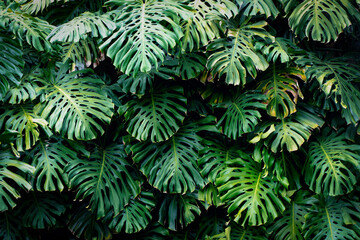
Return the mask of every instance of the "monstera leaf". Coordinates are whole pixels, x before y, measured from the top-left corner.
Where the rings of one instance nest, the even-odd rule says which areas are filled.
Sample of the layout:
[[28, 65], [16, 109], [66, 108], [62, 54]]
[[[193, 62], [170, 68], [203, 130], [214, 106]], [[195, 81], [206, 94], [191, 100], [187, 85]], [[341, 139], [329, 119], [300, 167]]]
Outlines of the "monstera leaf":
[[345, 28], [351, 24], [348, 14], [338, 1], [332, 0], [306, 0], [297, 5], [297, 6], [290, 15], [289, 20], [289, 24], [295, 33], [302, 38], [307, 37], [317, 41], [325, 42], [329, 42], [332, 40], [336, 40], [338, 36]]
[[110, 210], [117, 214], [121, 211], [124, 206], [129, 203], [131, 197], [133, 197], [139, 194], [139, 185], [131, 174], [131, 166], [126, 159], [127, 156], [124, 150], [124, 146], [116, 143], [103, 149], [102, 148], [98, 148], [91, 154], [90, 159], [79, 159], [70, 161], [66, 169], [69, 175], [70, 183], [71, 187], [77, 189], [77, 194], [76, 198], [82, 198], [80, 199], [90, 198], [90, 209], [95, 212], [98, 218], [103, 217]]
[[271, 16], [276, 17], [279, 13], [279, 12], [272, 0], [236, 0], [236, 1], [246, 16], [253, 16], [258, 14], [262, 14], [267, 15], [265, 16], [269, 18]]
[[65, 166], [71, 161], [77, 160], [77, 153], [65, 146], [61, 140], [57, 141], [39, 141], [37, 145], [33, 148], [27, 157], [31, 163], [35, 168], [34, 178], [32, 178], [32, 183], [33, 187], [40, 191], [53, 191], [57, 190], [61, 191], [65, 188], [63, 187], [68, 185], [68, 177], [64, 170]]
[[128, 102], [128, 109], [130, 110], [125, 113], [125, 118], [128, 122], [127, 131], [135, 138], [142, 141], [149, 139], [153, 142], [160, 142], [169, 139], [179, 128], [179, 124], [183, 121], [186, 110], [186, 99], [183, 93], [182, 87], [178, 86], [169, 86], [163, 83], [162, 86], [159, 84], [154, 86], [146, 95], [139, 99], [135, 99]]
[[16, 147], [17, 151], [21, 151], [30, 149], [39, 139], [40, 133], [40, 127], [49, 135], [51, 135], [51, 132], [48, 127], [48, 122], [43, 118], [33, 111], [34, 106], [31, 104], [26, 105], [19, 105], [11, 106], [7, 105], [5, 109], [3, 107], [4, 113], [0, 115], [0, 126], [8, 130], [17, 131], [19, 134], [16, 140]]
[[14, 215], [14, 213], [9, 211], [4, 211], [6, 212], [0, 213], [0, 238], [4, 240], [22, 239], [23, 236], [29, 234], [26, 230], [26, 228], [22, 227], [21, 218], [18, 216]]
[[214, 39], [219, 37], [220, 34], [219, 27], [216, 21], [220, 19], [220, 14], [230, 17], [233, 15], [237, 15], [233, 12], [237, 8], [235, 4], [228, 0], [206, 0], [208, 1], [200, 0], [190, 1], [189, 2], [188, 6], [192, 8], [191, 12], [187, 18], [182, 25], [184, 35], [181, 40], [183, 52], [196, 50], [205, 45], [210, 41]]
[[272, 239], [295, 240], [304, 240], [304, 235], [302, 229], [302, 227], [305, 222], [305, 215], [310, 212], [310, 209], [314, 203], [315, 203], [316, 199], [312, 197], [310, 192], [306, 191], [300, 190], [293, 196], [290, 205], [284, 212], [282, 216], [276, 220], [272, 226], [268, 229], [272, 234]]
[[329, 129], [324, 129], [322, 136], [318, 137], [316, 141], [311, 142], [308, 153], [307, 164], [304, 168], [305, 174], [305, 180], [312, 190], [319, 194], [321, 193], [332, 196], [341, 195], [348, 193], [352, 191], [357, 181], [355, 176], [352, 172], [350, 166], [360, 167], [360, 157], [359, 155], [360, 145], [353, 144], [349, 144], [345, 141], [346, 137], [344, 133], [331, 132]]
[[268, 235], [265, 228], [263, 227], [244, 227], [239, 225], [234, 222], [231, 222], [230, 229], [230, 239], [234, 239], [251, 240], [265, 240], [270, 239], [266, 236]]
[[274, 64], [270, 70], [264, 76], [258, 87], [268, 98], [267, 111], [270, 116], [276, 117], [280, 119], [284, 118], [293, 113], [296, 112], [296, 104], [299, 97], [303, 99], [303, 96], [299, 86], [299, 80], [305, 80], [305, 76], [303, 71], [299, 69], [295, 68], [286, 68], [278, 67]]
[[172, 137], [167, 141], [156, 144], [149, 141], [137, 143], [131, 147], [134, 161], [141, 164], [140, 169], [147, 177], [150, 184], [161, 191], [167, 193], [180, 193], [193, 192], [196, 186], [204, 187], [205, 182], [199, 172], [199, 169], [196, 162], [198, 154], [198, 150], [202, 148], [201, 142], [202, 138], [197, 133], [202, 130], [216, 131], [214, 126], [210, 125], [214, 119], [209, 117], [196, 122], [189, 121]]
[[144, 1], [134, 0], [109, 0], [106, 4], [114, 9], [119, 8], [112, 12], [115, 16], [114, 20], [117, 24], [117, 28], [110, 38], [105, 41], [100, 47], [102, 51], [106, 50], [107, 54], [113, 61], [114, 65], [127, 75], [131, 74], [134, 78], [139, 72], [149, 72], [154, 67], [158, 70], [159, 63], [164, 61], [168, 50], [174, 48], [176, 44], [182, 36], [181, 27], [176, 23], [179, 18], [178, 14], [188, 12], [181, 4], [176, 1], [171, 0], [167, 1], [155, 0], [148, 0]]
[[90, 76], [80, 77], [84, 74], [91, 73], [91, 70], [86, 70], [74, 71], [67, 74], [68, 68], [68, 64], [63, 64], [57, 73], [51, 72], [38, 81], [45, 87], [40, 88], [43, 90], [42, 97], [44, 99], [37, 107], [37, 112], [45, 119], [49, 122], [49, 126], [56, 132], [66, 135], [68, 139], [90, 140], [95, 138], [99, 133], [103, 135], [104, 131], [99, 122], [109, 123], [113, 114], [113, 104], [109, 98], [100, 89], [100, 85], [104, 84], [102, 80], [98, 78]]
[[267, 56], [267, 61], [270, 62], [274, 62], [274, 63], [279, 59], [281, 63], [285, 63], [290, 61], [293, 57], [292, 56], [291, 50], [298, 48], [288, 39], [280, 37], [276, 37], [274, 41], [261, 42], [257, 42], [255, 46], [256, 48], [261, 50], [264, 55]]
[[199, 151], [200, 159], [198, 160], [202, 175], [207, 178], [210, 182], [214, 183], [221, 170], [223, 169], [223, 165], [229, 160], [238, 158], [241, 156], [242, 152], [240, 148], [239, 144], [235, 144], [230, 142], [224, 137], [214, 137], [211, 139], [207, 139], [203, 141], [204, 148]]
[[[30, 16], [29, 14], [16, 11], [12, 11], [11, 8], [7, 8], [7, 9], [0, 11], [0, 27], [5, 29], [9, 29], [21, 40], [26, 40], [27, 43], [39, 51], [50, 51], [52, 48], [50, 43], [46, 39], [47, 35], [52, 31], [53, 28], [54, 27], [44, 20], [39, 18]], [[25, 39], [22, 38], [25, 36]]]
[[58, 42], [79, 42], [82, 38], [82, 40], [86, 39], [89, 35], [93, 38], [104, 38], [108, 36], [116, 27], [115, 23], [110, 20], [106, 15], [98, 16], [93, 13], [89, 12], [86, 12], [77, 17], [76, 17], [70, 21], [63, 24], [57, 27], [51, 31], [47, 38], [51, 43]]
[[195, 198], [185, 195], [169, 194], [171, 195], [166, 195], [163, 201], [160, 206], [159, 213], [159, 222], [166, 227], [171, 230], [176, 231], [182, 229], [194, 221], [196, 216], [200, 215], [200, 209], [197, 203]]
[[178, 65], [177, 70], [179, 74], [182, 78], [184, 80], [192, 79], [198, 77], [205, 69], [205, 67], [207, 60], [205, 57], [198, 53], [185, 53], [180, 56]]
[[217, 235], [222, 233], [226, 227], [228, 220], [229, 220], [226, 215], [226, 211], [223, 210], [219, 208], [215, 209], [208, 209], [208, 211], [202, 213], [199, 220], [197, 221], [199, 225], [196, 225], [196, 234], [194, 239], [206, 239], [207, 236], [212, 236]]
[[0, 153], [0, 212], [13, 208], [16, 204], [14, 200], [20, 197], [19, 192], [13, 187], [16, 185], [23, 189], [28, 190], [32, 188], [31, 184], [26, 181], [18, 172], [13, 171], [17, 169], [24, 173], [29, 174], [33, 174], [35, 169], [31, 166], [24, 162], [16, 160], [10, 151], [6, 151], [2, 150]]
[[7, 101], [11, 104], [20, 104], [24, 103], [28, 100], [34, 100], [37, 96], [38, 98], [38, 94], [36, 90], [38, 87], [36, 83], [26, 79], [22, 79], [19, 85], [17, 86], [12, 86], [9, 90], [8, 94], [6, 95], [5, 100]]
[[88, 240], [93, 239], [102, 240], [106, 240], [111, 239], [112, 235], [110, 230], [107, 224], [100, 220], [97, 220], [96, 216], [87, 208], [87, 203], [84, 203], [80, 205], [75, 205], [71, 213], [68, 225], [69, 230], [78, 238], [82, 237]]
[[271, 152], [277, 152], [286, 149], [290, 152], [298, 150], [302, 145], [306, 141], [310, 138], [313, 129], [321, 127], [324, 123], [324, 120], [319, 116], [320, 114], [314, 109], [307, 105], [307, 109], [300, 109], [294, 114], [289, 117], [277, 122], [267, 123], [260, 128], [266, 129], [267, 125], [274, 124], [275, 130], [265, 139], [265, 144], [271, 147]]
[[25, 227], [31, 227], [35, 229], [43, 229], [55, 226], [57, 219], [61, 215], [65, 212], [65, 207], [62, 201], [61, 197], [55, 195], [51, 193], [46, 193], [32, 192], [27, 196], [21, 199], [24, 201], [21, 201], [15, 211], [17, 215], [21, 216], [23, 223]]
[[67, 42], [62, 45], [63, 47], [62, 62], [64, 63], [70, 60], [74, 63], [78, 62], [82, 62], [86, 61], [86, 66], [88, 66], [92, 63], [96, 61], [98, 57], [98, 52], [99, 52], [97, 44], [95, 43], [93, 39], [89, 38], [88, 38], [84, 40], [80, 40], [77, 42]]
[[62, 2], [66, 2], [70, 0], [31, 0], [29, 1], [28, 1], [20, 7], [23, 8], [21, 9], [31, 14], [38, 14], [38, 13], [43, 11], [48, 8], [51, 4]]
[[19, 80], [23, 75], [22, 70], [24, 67], [23, 52], [21, 51], [19, 42], [4, 34], [0, 32], [0, 100], [4, 97], [6, 93], [9, 89], [11, 83], [17, 85], [21, 84]]
[[148, 192], [142, 192], [138, 198], [130, 200], [129, 204], [116, 216], [110, 221], [109, 226], [110, 228], [115, 230], [117, 232], [121, 232], [124, 228], [126, 233], [133, 233], [138, 232], [146, 228], [150, 222], [152, 218], [151, 211], [155, 206], [155, 200], [153, 194]]
[[216, 207], [220, 206], [224, 204], [221, 200], [217, 189], [213, 183], [208, 183], [205, 187], [199, 190], [197, 194], [198, 194], [198, 200], [202, 201], [203, 202], [206, 209], [207, 209], [211, 206], [216, 206]]
[[307, 214], [305, 216], [306, 221], [303, 227], [304, 231], [304, 235], [305, 239], [318, 239], [329, 240], [338, 239], [343, 240], [347, 239], [352, 240], [360, 239], [360, 235], [351, 229], [351, 225], [345, 225], [344, 218], [348, 213], [351, 207], [350, 203], [344, 201], [337, 198], [331, 197], [326, 197], [318, 196], [318, 202], [315, 202], [311, 211]]
[[243, 93], [238, 93], [230, 103], [224, 103], [217, 106], [221, 107], [225, 107], [226, 111], [220, 120], [218, 121], [217, 126], [223, 126], [223, 131], [226, 136], [235, 140], [245, 133], [253, 132], [261, 117], [261, 115], [258, 109], [265, 109], [266, 105], [262, 102], [267, 98], [262, 94], [254, 92], [245, 92]]
[[257, 70], [264, 70], [268, 67], [268, 63], [262, 55], [256, 51], [254, 44], [255, 38], [270, 39], [274, 38], [270, 34], [266, 32], [265, 27], [268, 24], [264, 21], [253, 23], [249, 22], [249, 20], [242, 17], [239, 22], [240, 26], [236, 28], [230, 25], [227, 38], [218, 39], [209, 44], [207, 48], [208, 51], [214, 51], [214, 53], [209, 57], [207, 67], [211, 69], [213, 74], [219, 74], [220, 77], [226, 74], [225, 81], [227, 84], [240, 85], [244, 85], [246, 82], [247, 71], [254, 79], [257, 74]]
[[297, 63], [306, 66], [307, 64], [306, 73], [308, 79], [316, 79], [320, 85], [321, 90], [325, 93], [326, 97], [332, 99], [341, 106], [343, 115], [347, 122], [356, 124], [360, 118], [360, 106], [358, 103], [360, 100], [360, 90], [355, 86], [354, 81], [357, 81], [360, 77], [359, 71], [357, 66], [351, 63], [351, 58], [339, 57], [341, 58], [320, 58], [310, 52], [308, 55], [300, 58]]
[[222, 201], [228, 204], [228, 214], [235, 213], [234, 221], [239, 223], [243, 226], [247, 225], [252, 226], [258, 226], [270, 222], [282, 213], [285, 209], [284, 202], [289, 200], [282, 189], [281, 185], [269, 174], [267, 175], [265, 171], [261, 168], [261, 164], [257, 163], [246, 154], [245, 153], [238, 159], [229, 160], [224, 167], [216, 181], [216, 185], [218, 188]]

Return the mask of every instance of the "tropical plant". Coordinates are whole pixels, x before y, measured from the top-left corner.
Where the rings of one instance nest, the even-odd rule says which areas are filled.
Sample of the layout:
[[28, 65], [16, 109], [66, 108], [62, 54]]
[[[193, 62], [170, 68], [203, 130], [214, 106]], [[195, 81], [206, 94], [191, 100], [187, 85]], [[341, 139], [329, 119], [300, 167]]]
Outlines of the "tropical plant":
[[358, 56], [360, 51], [360, 2], [355, 0], [86, 0], [6, 0], [0, 2], [0, 239], [140, 239], [144, 240], [187, 239], [311, 240], [360, 239], [360, 126], [360, 76]]

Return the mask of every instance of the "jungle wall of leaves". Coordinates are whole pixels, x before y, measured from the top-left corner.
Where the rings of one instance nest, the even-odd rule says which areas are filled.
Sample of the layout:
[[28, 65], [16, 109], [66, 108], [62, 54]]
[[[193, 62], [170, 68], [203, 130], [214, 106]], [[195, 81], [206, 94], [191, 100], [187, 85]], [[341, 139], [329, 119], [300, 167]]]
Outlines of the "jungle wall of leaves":
[[360, 1], [355, 0], [152, 0], [4, 0], [0, 5], [0, 239], [49, 239], [60, 236], [64, 239], [272, 239], [360, 239], [360, 154], [360, 99], [359, 80]]

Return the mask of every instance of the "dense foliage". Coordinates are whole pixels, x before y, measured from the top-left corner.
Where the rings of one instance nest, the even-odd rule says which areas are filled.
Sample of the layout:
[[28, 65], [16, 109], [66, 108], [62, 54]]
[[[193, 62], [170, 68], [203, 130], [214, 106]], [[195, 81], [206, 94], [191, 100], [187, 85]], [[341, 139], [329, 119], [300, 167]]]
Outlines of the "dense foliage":
[[360, 51], [360, 1], [350, 0], [97, 0], [6, 0], [0, 2], [0, 239], [111, 239], [288, 239], [351, 240], [360, 239], [360, 126], [360, 72], [358, 55]]

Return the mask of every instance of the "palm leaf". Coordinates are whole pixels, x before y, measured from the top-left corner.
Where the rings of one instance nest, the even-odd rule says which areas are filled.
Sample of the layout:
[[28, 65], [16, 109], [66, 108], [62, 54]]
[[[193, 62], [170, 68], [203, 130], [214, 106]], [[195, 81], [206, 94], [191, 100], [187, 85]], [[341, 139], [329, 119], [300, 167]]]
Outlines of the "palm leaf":
[[332, 0], [305, 0], [296, 7], [293, 11], [289, 17], [289, 24], [295, 33], [302, 38], [307, 37], [317, 41], [325, 42], [329, 42], [332, 40], [336, 40], [338, 36], [343, 30], [345, 28], [351, 24], [349, 17], [347, 13], [344, 8], [340, 5], [338, 1]]
[[[182, 35], [181, 27], [177, 24], [178, 18], [178, 14], [186, 10], [177, 2], [172, 0], [167, 1], [157, 0], [148, 0], [144, 1], [136, 0], [109, 0], [106, 5], [120, 9], [113, 11], [117, 28], [110, 38], [105, 41], [100, 47], [101, 51], [106, 49], [107, 54], [113, 61], [114, 65], [127, 75], [131, 74], [134, 78], [140, 72], [149, 72], [154, 66], [157, 70], [160, 62], [164, 62], [168, 49], [173, 49]], [[170, 29], [165, 26], [170, 26]]]
[[60, 197], [50, 193], [31, 192], [29, 195], [22, 199], [15, 211], [17, 215], [21, 216], [23, 223], [25, 227], [30, 227], [34, 229], [42, 229], [49, 228], [55, 226], [56, 222], [60, 215], [64, 213], [66, 208]]
[[197, 160], [198, 152], [202, 147], [201, 142], [202, 138], [197, 133], [202, 130], [206, 130], [215, 131], [214, 126], [211, 126], [213, 119], [209, 117], [198, 122], [188, 122], [173, 136], [169, 140], [156, 144], [149, 141], [137, 143], [130, 148], [134, 155], [133, 158], [136, 163], [141, 163], [140, 169], [148, 179], [149, 183], [156, 188], [163, 192], [170, 193], [180, 193], [193, 192], [196, 186], [204, 187], [205, 182], [201, 175], [200, 175], [196, 160]]
[[8, 8], [7, 9], [0, 11], [0, 27], [7, 29], [15, 34], [19, 39], [23, 41], [24, 36], [27, 43], [34, 48], [39, 51], [50, 51], [52, 48], [51, 44], [46, 40], [47, 35], [48, 35], [54, 27], [47, 22], [39, 18], [30, 16], [29, 14], [16, 11], [15, 12]]
[[274, 63], [268, 73], [264, 75], [258, 87], [268, 98], [267, 111], [270, 116], [276, 117], [280, 119], [287, 117], [287, 116], [296, 112], [296, 104], [299, 97], [303, 98], [302, 92], [301, 92], [299, 84], [299, 80], [305, 80], [305, 76], [304, 73], [301, 69], [289, 67], [288, 68], [278, 67]]
[[142, 141], [149, 139], [153, 142], [160, 142], [169, 139], [179, 128], [179, 124], [183, 121], [186, 110], [185, 106], [186, 102], [186, 99], [183, 95], [183, 89], [179, 86], [170, 86], [163, 84], [156, 84], [146, 95], [139, 99], [130, 100], [127, 104], [129, 110], [125, 114], [125, 118], [128, 122], [127, 131], [135, 138]]
[[82, 74], [91, 73], [91, 70], [87, 70], [75, 71], [67, 74], [68, 65], [64, 64], [56, 74], [52, 72], [48, 75], [43, 77], [40, 81], [45, 86], [41, 88], [43, 92], [42, 97], [45, 100], [37, 106], [37, 112], [45, 119], [49, 122], [49, 126], [56, 132], [66, 135], [70, 139], [76, 139], [87, 140], [96, 138], [98, 133], [103, 134], [104, 130], [98, 122], [109, 123], [113, 114], [113, 104], [109, 98], [102, 92], [99, 87], [104, 82], [100, 79], [92, 76], [81, 77]]
[[324, 197], [318, 196], [318, 202], [313, 205], [313, 210], [304, 216], [306, 220], [304, 226], [303, 225], [305, 239], [321, 240], [332, 240], [336, 239], [343, 240], [354, 240], [359, 239], [360, 236], [354, 231], [350, 227], [349, 225], [345, 225], [343, 217], [347, 211], [347, 207], [351, 207], [348, 203], [339, 199], [332, 197]]
[[40, 129], [43, 129], [49, 137], [52, 134], [48, 127], [48, 122], [34, 111], [34, 107], [31, 103], [26, 105], [20, 105], [10, 106], [8, 105], [3, 108], [4, 113], [0, 115], [0, 126], [5, 128], [5, 130], [10, 130], [17, 131], [19, 134], [16, 140], [16, 147], [17, 151], [21, 151], [30, 149], [39, 139], [40, 135]]
[[172, 194], [170, 195], [166, 195], [160, 206], [159, 213], [159, 222], [166, 227], [171, 230], [176, 231], [185, 227], [195, 220], [196, 216], [200, 215], [200, 209], [197, 203], [195, 198], [187, 195], [182, 195]]
[[230, 27], [227, 38], [218, 39], [209, 44], [207, 48], [208, 51], [214, 51], [214, 53], [209, 57], [207, 67], [212, 70], [213, 75], [218, 74], [221, 76], [226, 75], [225, 80], [226, 84], [243, 85], [246, 83], [246, 79], [247, 71], [254, 79], [257, 74], [257, 70], [265, 70], [268, 66], [266, 59], [261, 54], [257, 52], [254, 45], [254, 41], [256, 37], [264, 39], [271, 38], [274, 38], [263, 28], [268, 24], [264, 21], [253, 23], [249, 22], [249, 20], [242, 17], [238, 28]]
[[266, 175], [265, 171], [261, 169], [261, 164], [257, 163], [246, 154], [244, 152], [240, 159], [229, 160], [224, 167], [216, 181], [216, 185], [221, 196], [221, 200], [225, 202], [229, 205], [228, 212], [230, 214], [235, 212], [234, 222], [239, 222], [243, 226], [247, 225], [252, 226], [258, 226], [270, 222], [282, 213], [285, 209], [284, 201], [289, 201], [289, 199], [285, 196], [280, 183], [274, 180], [270, 174]]
[[287, 118], [277, 122], [269, 122], [261, 126], [261, 129], [265, 129], [269, 125], [274, 124], [276, 130], [273, 132], [266, 138], [265, 143], [266, 145], [271, 147], [271, 152], [277, 152], [286, 149], [290, 152], [298, 150], [302, 145], [306, 141], [310, 138], [313, 129], [321, 127], [324, 123], [324, 120], [318, 115], [320, 115], [316, 110], [311, 108], [308, 105], [307, 110], [303, 109], [299, 109], [296, 113]]
[[151, 211], [155, 206], [155, 200], [153, 194], [148, 192], [142, 192], [138, 198], [130, 200], [129, 204], [125, 206], [123, 210], [109, 222], [109, 227], [117, 232], [121, 232], [124, 229], [126, 233], [130, 233], [130, 234], [138, 232], [145, 229], [149, 224], [152, 218]]
[[341, 195], [348, 193], [352, 191], [357, 181], [355, 176], [352, 172], [350, 166], [360, 167], [360, 156], [357, 154], [360, 149], [360, 145], [352, 144], [351, 145], [346, 142], [344, 133], [338, 133], [329, 131], [329, 129], [324, 129], [322, 136], [318, 137], [316, 141], [311, 142], [308, 153], [307, 164], [304, 169], [305, 173], [305, 180], [312, 190], [319, 194], [321, 193], [332, 196]]
[[9, 89], [11, 83], [19, 86], [20, 82], [18, 79], [22, 78], [23, 73], [22, 71], [24, 67], [23, 52], [21, 51], [19, 42], [11, 37], [1, 33], [0, 36], [0, 99], [2, 99], [5, 95]]
[[90, 203], [89, 205], [92, 211], [94, 211], [98, 218], [104, 217], [107, 212], [111, 210], [117, 215], [125, 205], [129, 203], [131, 197], [138, 195], [139, 191], [139, 185], [130, 172], [131, 166], [126, 159], [127, 156], [124, 150], [124, 146], [120, 144], [114, 144], [104, 149], [97, 148], [93, 154], [91, 154], [90, 159], [78, 159], [70, 162], [66, 169], [69, 175], [70, 183], [71, 187], [77, 189], [77, 193], [76, 198], [90, 198]]
[[21, 188], [26, 190], [30, 190], [32, 188], [31, 184], [24, 179], [24, 177], [19, 174], [20, 173], [13, 171], [17, 169], [26, 174], [33, 174], [35, 170], [33, 167], [24, 162], [19, 161], [14, 157], [10, 151], [4, 151], [4, 150], [0, 152], [0, 212], [5, 211], [9, 209], [14, 207], [16, 204], [14, 200], [20, 197], [19, 192], [13, 187], [16, 185]]
[[51, 43], [58, 42], [79, 42], [80, 40], [84, 40], [89, 37], [96, 38], [104, 38], [110, 35], [111, 31], [112, 31], [116, 28], [115, 23], [110, 20], [106, 15], [98, 16], [93, 13], [89, 12], [85, 12], [71, 20], [53, 29], [47, 38]]
[[53, 142], [54, 141], [39, 141], [37, 145], [33, 148], [27, 157], [31, 163], [35, 168], [34, 178], [32, 178], [32, 183], [33, 187], [40, 191], [53, 191], [57, 190], [61, 191], [65, 188], [63, 187], [68, 185], [68, 177], [64, 170], [65, 166], [71, 161], [75, 161], [77, 158], [77, 153], [65, 146], [61, 140]]
[[271, 16], [276, 17], [279, 13], [279, 12], [272, 0], [236, 0], [240, 8], [243, 12], [244, 15], [249, 16], [253, 16], [259, 14], [264, 14], [268, 18]]
[[255, 92], [245, 92], [243, 93], [238, 93], [230, 103], [224, 103], [217, 106], [221, 107], [225, 107], [226, 111], [217, 124], [218, 127], [223, 125], [223, 131], [226, 136], [235, 140], [242, 136], [244, 133], [248, 133], [253, 131], [260, 120], [261, 115], [258, 109], [265, 109], [265, 104], [261, 103], [267, 98], [263, 95]]

